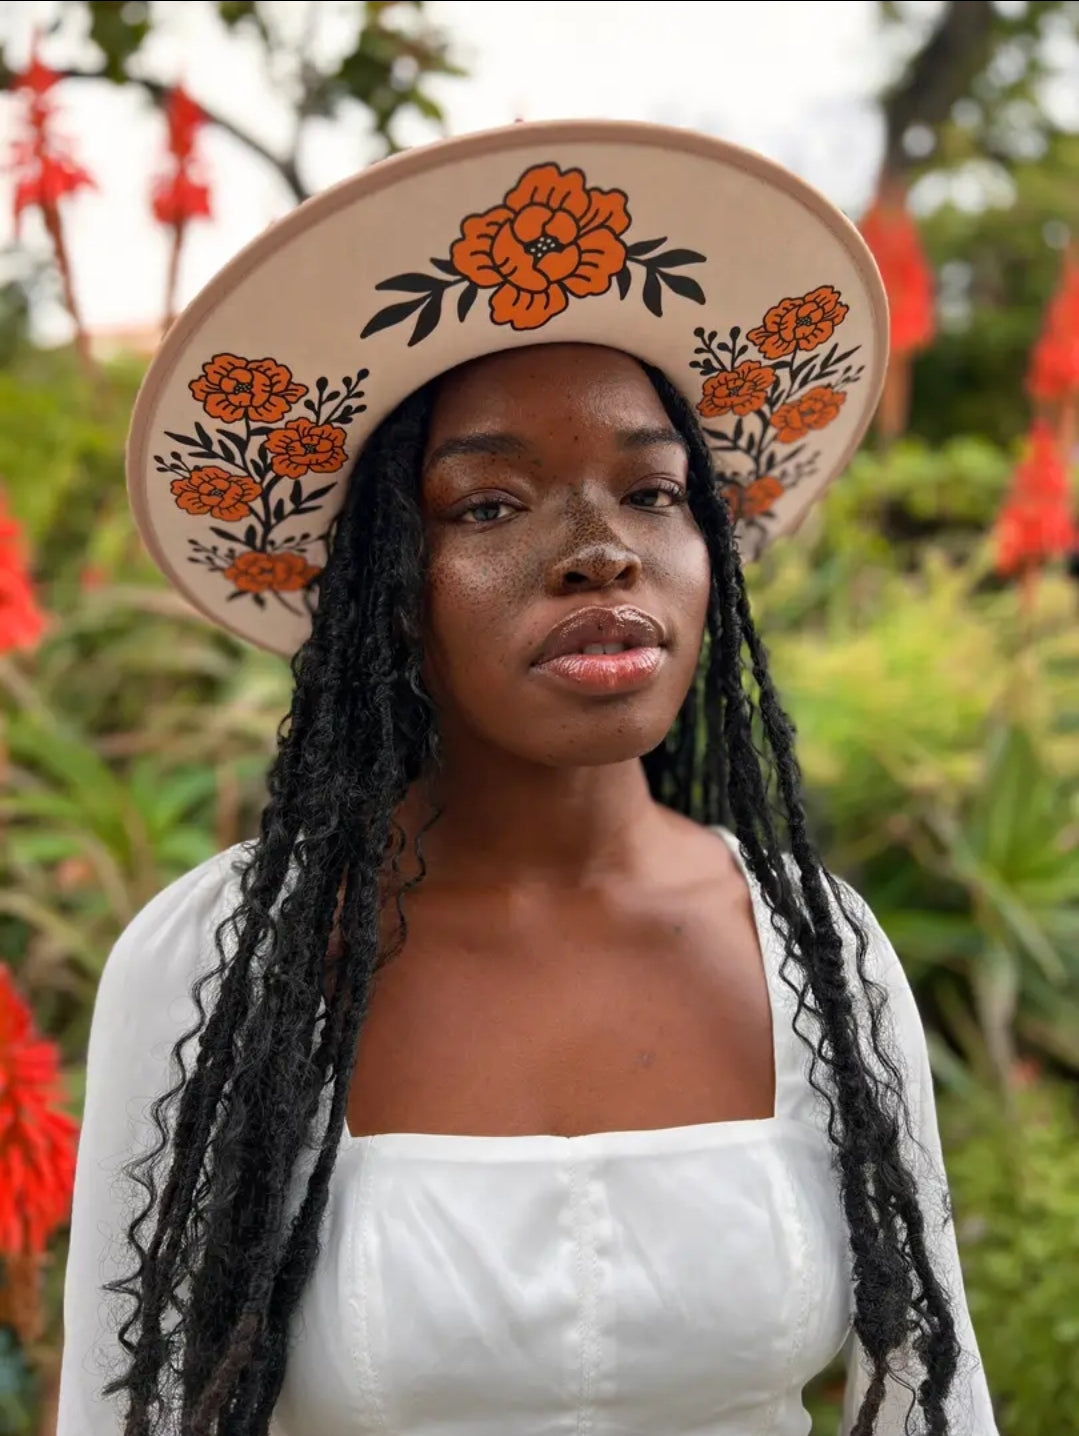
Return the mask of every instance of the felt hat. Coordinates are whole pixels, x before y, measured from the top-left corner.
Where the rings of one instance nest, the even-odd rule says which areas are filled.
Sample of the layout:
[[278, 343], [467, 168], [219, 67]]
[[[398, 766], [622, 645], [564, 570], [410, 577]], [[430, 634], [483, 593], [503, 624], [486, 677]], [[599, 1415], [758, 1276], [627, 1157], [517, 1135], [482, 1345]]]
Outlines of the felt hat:
[[770, 541], [793, 530], [854, 453], [877, 405], [887, 357], [887, 306], [877, 267], [856, 229], [832, 203], [779, 165], [711, 136], [641, 123], [591, 120], [524, 123], [438, 142], [385, 159], [298, 207], [248, 245], [207, 285], [170, 328], [146, 375], [134, 409], [127, 451], [128, 488], [135, 518], [148, 549], [169, 580], [209, 619], [263, 647], [289, 656], [308, 634], [329, 525], [339, 509], [354, 460], [376, 425], [422, 383], [472, 358], [539, 342], [585, 342], [620, 349], [661, 369], [694, 406], [711, 449], [718, 481], [737, 519], [743, 559], [754, 559]]

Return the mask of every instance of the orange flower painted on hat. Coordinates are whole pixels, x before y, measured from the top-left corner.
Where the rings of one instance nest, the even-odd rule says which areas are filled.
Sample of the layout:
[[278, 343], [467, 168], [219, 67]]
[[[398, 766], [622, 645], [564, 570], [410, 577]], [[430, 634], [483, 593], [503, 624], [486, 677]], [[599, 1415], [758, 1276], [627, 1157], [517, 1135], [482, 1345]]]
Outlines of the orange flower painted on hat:
[[842, 303], [839, 292], [826, 284], [798, 297], [785, 298], [767, 311], [760, 326], [747, 332], [746, 338], [769, 360], [778, 360], [798, 351], [811, 351], [827, 341], [849, 313], [848, 306]]
[[614, 286], [622, 302], [632, 291], [634, 271], [640, 274], [639, 298], [650, 314], [661, 318], [667, 293], [700, 305], [707, 301], [700, 284], [684, 269], [705, 262], [705, 254], [676, 244], [667, 249], [668, 237], [630, 239], [629, 195], [619, 188], [603, 189], [590, 184], [583, 171], [548, 161], [530, 166], [497, 202], [460, 219], [460, 235], [450, 244], [448, 256], [429, 259], [430, 268], [403, 272], [380, 280], [373, 288], [400, 296], [370, 316], [360, 334], [362, 340], [407, 322], [412, 324], [408, 347], [424, 341], [441, 323], [446, 299], [456, 290], [455, 314], [461, 324], [470, 316], [480, 291], [488, 291], [487, 319], [526, 334], [541, 327], [567, 310], [571, 300], [606, 294]]
[[703, 396], [697, 407], [698, 412], [705, 418], [719, 417], [730, 412], [740, 416], [745, 416], [761, 408], [765, 403], [776, 376], [775, 369], [750, 361], [738, 365], [734, 370], [721, 371], [704, 380]]
[[347, 434], [343, 428], [330, 424], [318, 425], [305, 417], [288, 422], [268, 437], [265, 445], [274, 473], [291, 478], [300, 478], [309, 473], [334, 473], [344, 465]]
[[202, 375], [189, 384], [190, 392], [201, 403], [209, 416], [227, 423], [234, 423], [246, 418], [261, 423], [275, 423], [284, 418], [290, 408], [307, 393], [307, 386], [294, 382], [290, 369], [271, 358], [252, 360], [222, 352], [203, 365]]
[[810, 431], [823, 429], [836, 418], [846, 398], [846, 394], [830, 385], [822, 385], [810, 389], [792, 401], [779, 407], [772, 416], [771, 422], [777, 433], [776, 438], [782, 443], [792, 443], [807, 436]]
[[222, 468], [213, 465], [193, 469], [189, 475], [172, 481], [170, 488], [178, 507], [195, 516], [209, 515], [220, 521], [236, 521], [251, 514], [251, 505], [262, 494], [262, 486], [250, 477], [231, 474]]
[[784, 486], [776, 476], [766, 475], [745, 485], [733, 484], [723, 486], [721, 493], [736, 518], [753, 518], [769, 513], [784, 492]]
[[620, 237], [630, 225], [625, 192], [588, 187], [583, 172], [573, 169], [563, 171], [554, 163], [533, 166], [505, 196], [501, 204], [463, 219], [461, 236], [451, 247], [451, 262], [458, 273], [481, 289], [494, 289], [489, 301], [492, 321], [520, 330], [536, 329], [567, 308], [568, 298], [603, 294], [626, 263], [626, 248]]
[[308, 563], [304, 555], [295, 551], [271, 552], [247, 551], [239, 554], [225, 571], [225, 576], [241, 591], [253, 593], [298, 591], [305, 588], [322, 570]]

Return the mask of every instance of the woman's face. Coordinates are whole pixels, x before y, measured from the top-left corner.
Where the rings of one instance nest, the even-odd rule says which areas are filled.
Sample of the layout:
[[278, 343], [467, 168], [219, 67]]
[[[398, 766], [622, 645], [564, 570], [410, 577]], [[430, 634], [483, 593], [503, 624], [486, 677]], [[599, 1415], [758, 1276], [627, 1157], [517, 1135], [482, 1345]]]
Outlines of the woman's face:
[[[706, 546], [687, 505], [686, 450], [640, 364], [621, 352], [592, 345], [532, 346], [474, 361], [444, 377], [438, 389], [424, 458], [422, 506], [429, 547], [425, 667], [448, 755], [463, 738], [533, 762], [558, 767], [610, 764], [638, 757], [659, 743], [671, 727], [694, 675], [702, 642], [710, 575]], [[588, 653], [599, 644], [620, 652]]]

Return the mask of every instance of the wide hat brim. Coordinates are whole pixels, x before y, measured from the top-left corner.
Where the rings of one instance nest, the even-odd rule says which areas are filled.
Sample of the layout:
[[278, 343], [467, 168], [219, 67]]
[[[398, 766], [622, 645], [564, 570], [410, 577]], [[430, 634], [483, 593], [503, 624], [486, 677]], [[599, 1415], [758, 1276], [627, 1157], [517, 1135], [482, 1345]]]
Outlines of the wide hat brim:
[[524, 123], [435, 143], [382, 161], [298, 207], [245, 248], [208, 284], [171, 327], [148, 371], [134, 409], [127, 450], [128, 489], [136, 521], [148, 550], [172, 584], [207, 618], [266, 649], [291, 656], [308, 635], [327, 534], [356, 456], [377, 424], [422, 383], [472, 358], [537, 342], [582, 342], [617, 348], [661, 368], [695, 407], [714, 456], [717, 478], [737, 518], [744, 559], [795, 528], [851, 457], [873, 416], [887, 361], [888, 309], [876, 265], [856, 229], [833, 204], [796, 177], [755, 153], [698, 133], [628, 121]]

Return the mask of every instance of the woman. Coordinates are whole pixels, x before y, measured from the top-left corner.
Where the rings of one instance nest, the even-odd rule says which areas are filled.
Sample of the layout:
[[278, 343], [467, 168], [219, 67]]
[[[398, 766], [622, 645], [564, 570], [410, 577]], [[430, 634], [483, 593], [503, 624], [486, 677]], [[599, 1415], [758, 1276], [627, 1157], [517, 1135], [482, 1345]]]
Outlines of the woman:
[[806, 829], [791, 734], [749, 611], [740, 559], [796, 525], [862, 437], [880, 388], [887, 323], [878, 276], [855, 231], [822, 198], [769, 163], [708, 138], [643, 125], [559, 122], [475, 135], [394, 158], [301, 208], [232, 263], [171, 330], [139, 397], [127, 459], [134, 510], [150, 551], [205, 615], [294, 660], [295, 690], [258, 839], [212, 859], [160, 893], [123, 933], [105, 969], [94, 1015], [66, 1291], [59, 1435], [419, 1436], [805, 1433], [802, 1386], [844, 1348], [848, 1372], [844, 1434], [913, 1432], [992, 1436], [996, 1428], [962, 1287], [922, 1027], [898, 958], [862, 902], [823, 870]]

